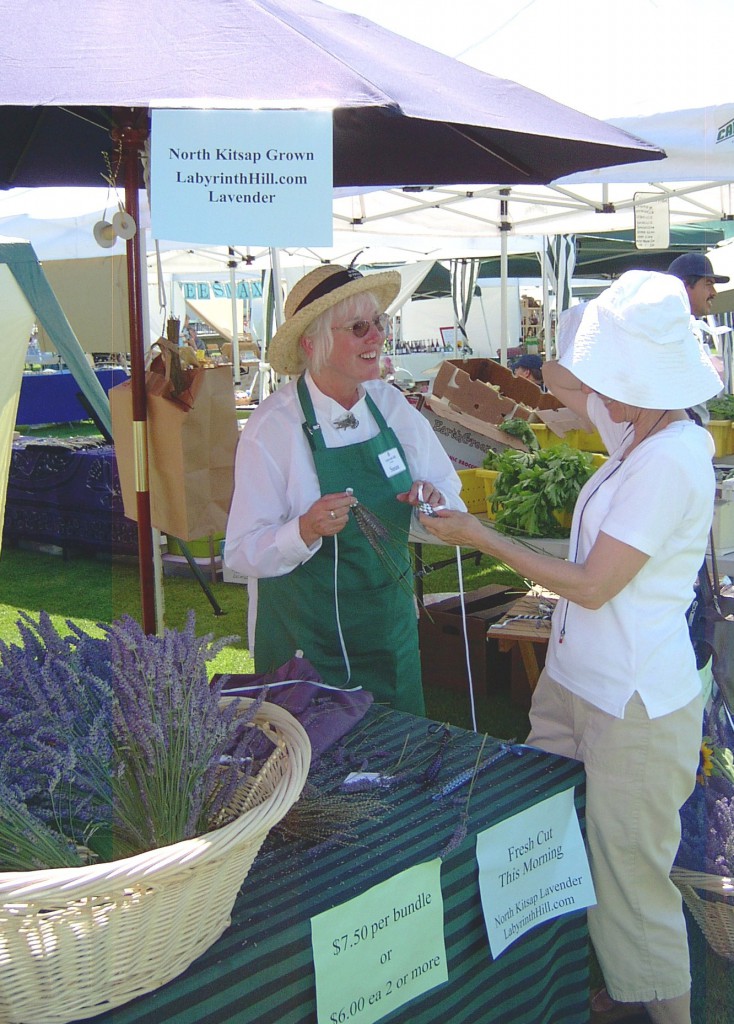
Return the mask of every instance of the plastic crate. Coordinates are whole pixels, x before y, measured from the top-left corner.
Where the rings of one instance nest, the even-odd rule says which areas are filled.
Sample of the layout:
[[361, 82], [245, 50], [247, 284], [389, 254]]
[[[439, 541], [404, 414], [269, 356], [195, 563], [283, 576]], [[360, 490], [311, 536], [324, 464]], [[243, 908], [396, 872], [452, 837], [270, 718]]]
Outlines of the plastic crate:
[[580, 429], [572, 432], [575, 436], [574, 441], [569, 443], [580, 450], [595, 453], [606, 453], [607, 449], [597, 429], [589, 432]]
[[468, 512], [475, 514], [484, 512], [486, 503], [484, 482], [477, 476], [478, 470], [474, 469], [458, 470], [457, 472], [462, 484], [460, 496], [466, 505]]
[[545, 449], [565, 442], [572, 447], [579, 447], [576, 443], [576, 435], [580, 432], [577, 430], [570, 430], [562, 437], [557, 434], [553, 431], [544, 423], [533, 423], [529, 425], [535, 436], [540, 448]]
[[711, 420], [706, 426], [714, 441], [715, 445], [715, 456], [719, 457], [731, 454], [734, 454], [734, 426], [731, 420]]
[[606, 453], [607, 450], [597, 429], [590, 432], [579, 429], [568, 430], [563, 437], [558, 435], [545, 424], [541, 423], [529, 424], [536, 437], [540, 448], [544, 449], [564, 443], [577, 450], [595, 453]]
[[494, 491], [495, 485], [499, 472], [495, 470], [475, 469], [475, 473], [477, 477], [481, 482], [483, 488], [484, 506], [481, 511], [484, 511], [490, 520], [494, 520], [495, 516], [491, 506], [491, 501]]
[[554, 510], [553, 513], [554, 517], [558, 520], [559, 524], [566, 529], [570, 530], [572, 523], [573, 513], [562, 510]]

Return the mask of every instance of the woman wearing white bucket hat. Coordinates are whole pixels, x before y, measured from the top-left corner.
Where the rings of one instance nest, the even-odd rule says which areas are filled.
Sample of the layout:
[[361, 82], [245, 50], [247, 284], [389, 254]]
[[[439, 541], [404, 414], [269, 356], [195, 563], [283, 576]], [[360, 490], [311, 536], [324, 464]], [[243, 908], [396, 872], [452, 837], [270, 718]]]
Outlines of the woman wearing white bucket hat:
[[[679, 893], [668, 877], [680, 839], [679, 809], [694, 787], [701, 737], [700, 683], [685, 617], [704, 555], [712, 516], [715, 485], [711, 436], [687, 417], [685, 409], [708, 399], [719, 391], [721, 381], [692, 328], [690, 309], [682, 283], [669, 275], [631, 270], [585, 307], [579, 327], [558, 363], [545, 363], [544, 376], [551, 393], [598, 428], [611, 456], [581, 491], [575, 508], [567, 562], [537, 553], [462, 514], [442, 512], [435, 518], [422, 518], [427, 529], [445, 542], [476, 547], [506, 562], [527, 577], [559, 594], [544, 670], [532, 698], [530, 744], [584, 761], [587, 775], [587, 842], [598, 904], [589, 911], [590, 933], [612, 1001], [643, 1004], [653, 1022], [690, 1023], [690, 977], [687, 936]], [[614, 1020], [622, 1019], [623, 1007], [614, 1007]]]
[[[395, 270], [366, 276], [351, 268], [325, 264], [305, 276], [287, 295], [284, 322], [273, 338], [267, 357], [277, 373], [294, 377], [253, 412], [243, 429], [236, 456], [234, 494], [227, 529], [224, 556], [226, 564], [248, 576], [250, 642], [257, 672], [267, 672], [289, 661], [299, 649], [328, 685], [369, 689], [377, 700], [418, 715], [424, 710], [409, 537], [413, 508], [419, 501], [461, 509], [460, 481], [431, 426], [395, 387], [380, 380], [380, 361], [388, 320], [384, 311], [400, 290], [400, 276]], [[359, 527], [354, 502], [378, 517], [382, 558]]]

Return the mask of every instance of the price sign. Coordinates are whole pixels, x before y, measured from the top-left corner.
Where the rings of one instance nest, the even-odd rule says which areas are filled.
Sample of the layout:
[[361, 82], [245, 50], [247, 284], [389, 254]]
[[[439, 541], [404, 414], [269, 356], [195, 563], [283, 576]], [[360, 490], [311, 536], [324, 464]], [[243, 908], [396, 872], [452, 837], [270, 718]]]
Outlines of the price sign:
[[635, 245], [638, 250], [657, 249], [667, 249], [670, 243], [670, 227], [669, 204], [668, 199], [661, 199], [658, 193], [634, 193], [634, 204]]
[[572, 788], [546, 799], [477, 835], [477, 852], [480, 892], [489, 942], [493, 957], [498, 957], [503, 950], [532, 927], [558, 916], [583, 909], [595, 903], [595, 895], [586, 853], [574, 805], [574, 792]]
[[315, 970], [318, 1024], [372, 1024], [415, 997], [448, 980], [443, 924], [443, 903], [440, 885], [440, 858], [401, 873], [349, 901], [311, 919], [312, 943]]

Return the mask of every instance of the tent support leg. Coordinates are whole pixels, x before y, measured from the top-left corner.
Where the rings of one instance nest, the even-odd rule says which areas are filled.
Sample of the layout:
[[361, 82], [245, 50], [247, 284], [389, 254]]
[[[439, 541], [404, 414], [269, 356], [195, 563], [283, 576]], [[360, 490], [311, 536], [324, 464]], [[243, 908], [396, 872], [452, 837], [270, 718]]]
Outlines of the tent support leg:
[[220, 616], [226, 614], [218, 603], [205, 578], [200, 567], [196, 561], [187, 545], [179, 539], [175, 538], [177, 544], [180, 548], [197, 580], [213, 608], [215, 615]]

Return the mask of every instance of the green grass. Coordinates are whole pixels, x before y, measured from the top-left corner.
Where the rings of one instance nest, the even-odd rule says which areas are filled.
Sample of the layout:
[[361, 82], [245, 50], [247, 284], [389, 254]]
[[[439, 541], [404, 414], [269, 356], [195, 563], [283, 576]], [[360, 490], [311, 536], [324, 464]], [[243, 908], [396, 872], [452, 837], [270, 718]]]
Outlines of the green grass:
[[[126, 613], [140, 620], [140, 591], [137, 561], [130, 559], [109, 561], [81, 556], [66, 560], [55, 554], [6, 546], [0, 555], [0, 573], [3, 601], [0, 605], [0, 638], [12, 642], [18, 638], [17, 622], [19, 609], [36, 616], [39, 610], [47, 611], [59, 628], [68, 618], [87, 631], [95, 632], [96, 622], [110, 622]], [[184, 625], [190, 608], [195, 610], [198, 633], [211, 633], [216, 637], [237, 637], [209, 664], [212, 672], [242, 673], [255, 671], [246, 640], [247, 597], [245, 586], [220, 583], [208, 584], [223, 614], [217, 615], [199, 583], [192, 577], [165, 576], [163, 582], [165, 626], [176, 629]], [[509, 691], [486, 693], [483, 680], [475, 682], [478, 729], [501, 738], [524, 738], [528, 728], [526, 711], [511, 702]], [[472, 727], [469, 695], [439, 686], [425, 687], [428, 717], [466, 727]], [[479, 564], [466, 560], [462, 567], [466, 592], [491, 583], [518, 585], [516, 574], [484, 557]], [[456, 562], [428, 573], [423, 580], [425, 594], [458, 592], [459, 584]], [[425, 565], [430, 566], [452, 557], [449, 549], [428, 546], [423, 550]]]

